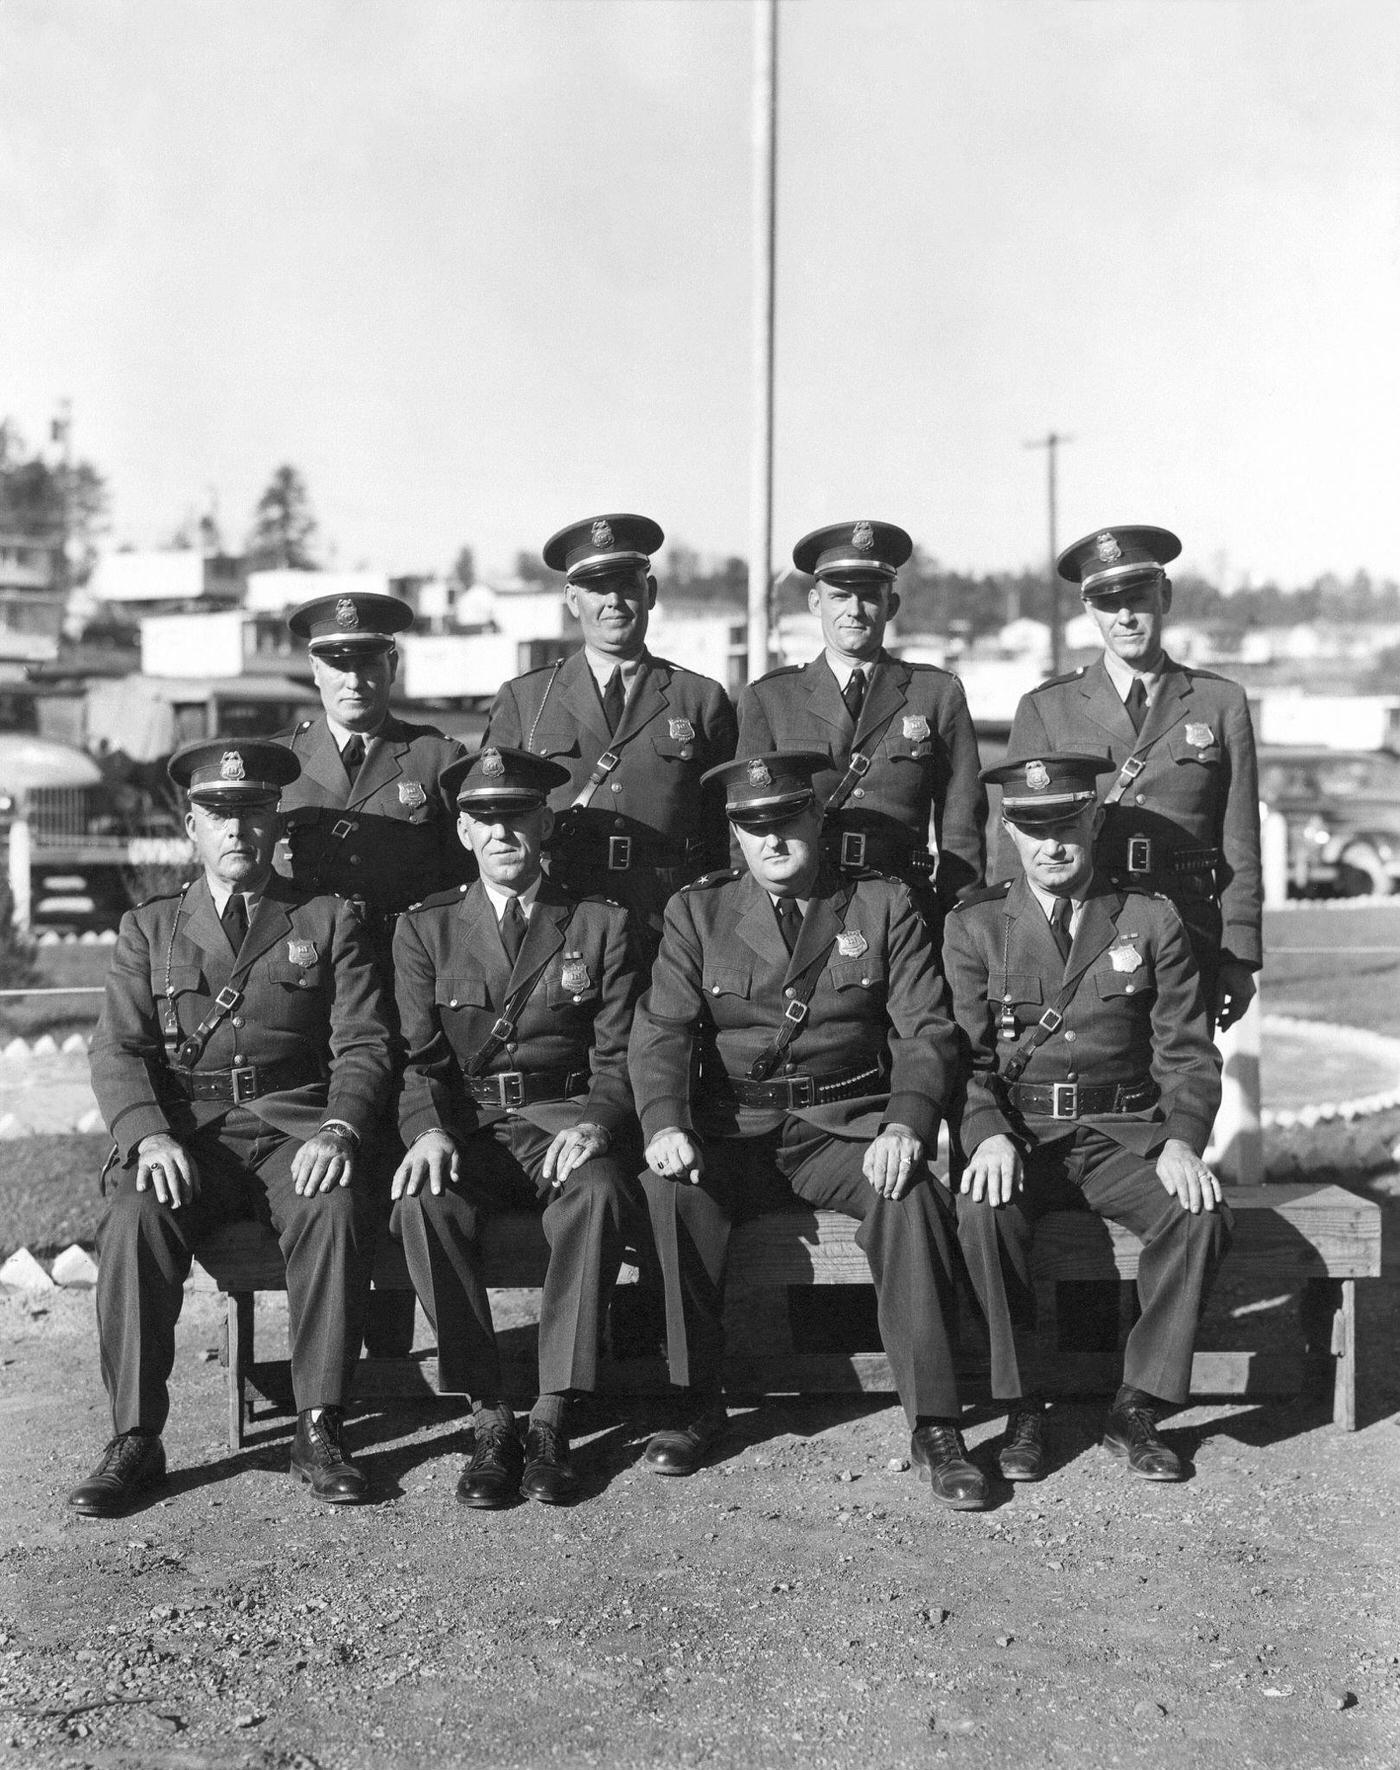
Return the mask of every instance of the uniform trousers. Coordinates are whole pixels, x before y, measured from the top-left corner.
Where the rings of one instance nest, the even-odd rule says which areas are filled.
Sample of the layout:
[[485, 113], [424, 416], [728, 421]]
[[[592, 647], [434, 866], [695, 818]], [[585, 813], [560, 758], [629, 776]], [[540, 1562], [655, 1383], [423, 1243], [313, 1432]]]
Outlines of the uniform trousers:
[[442, 1390], [493, 1399], [502, 1393], [502, 1374], [479, 1249], [482, 1224], [492, 1215], [527, 1209], [539, 1210], [550, 1253], [542, 1295], [539, 1335], [539, 1394], [595, 1387], [602, 1316], [623, 1255], [625, 1217], [633, 1191], [628, 1162], [610, 1153], [577, 1166], [558, 1190], [541, 1177], [552, 1134], [523, 1119], [502, 1119], [460, 1140], [460, 1179], [437, 1195], [425, 1190], [395, 1203], [390, 1228], [401, 1239], [416, 1292], [437, 1332]]
[[1031, 1275], [1031, 1252], [1036, 1223], [1049, 1211], [1088, 1211], [1123, 1225], [1141, 1240], [1137, 1285], [1141, 1313], [1126, 1340], [1123, 1381], [1164, 1401], [1182, 1403], [1188, 1398], [1196, 1327], [1215, 1271], [1230, 1242], [1231, 1217], [1226, 1205], [1192, 1215], [1160, 1183], [1153, 1160], [1136, 1154], [1095, 1129], [1084, 1126], [1035, 1148], [1024, 1158], [1024, 1188], [997, 1208], [959, 1196], [958, 1236], [973, 1286], [987, 1321], [990, 1341], [992, 1394], [998, 1398], [1015, 1398], [1029, 1392], [1023, 1385], [1023, 1363], [1029, 1368], [1028, 1347], [1018, 1348], [1017, 1339], [1035, 1325], [1035, 1298]]
[[724, 1350], [724, 1278], [731, 1228], [759, 1215], [803, 1205], [860, 1219], [856, 1240], [867, 1257], [876, 1291], [879, 1330], [901, 1400], [912, 1425], [918, 1416], [955, 1416], [959, 1408], [952, 1350], [954, 1212], [950, 1194], [926, 1168], [899, 1202], [886, 1199], [867, 1184], [861, 1167], [867, 1142], [830, 1135], [791, 1115], [774, 1131], [750, 1137], [702, 1140], [705, 1165], [698, 1185], [645, 1173], [642, 1177], [666, 1288], [668, 1361], [672, 1384], [708, 1391], [719, 1390]]
[[247, 1218], [270, 1223], [276, 1231], [286, 1266], [292, 1383], [297, 1409], [344, 1405], [360, 1344], [372, 1257], [373, 1237], [369, 1177], [358, 1171], [352, 1185], [307, 1197], [296, 1194], [290, 1168], [300, 1142], [273, 1129], [246, 1107], [235, 1106], [210, 1123], [176, 1136], [198, 1171], [199, 1193], [176, 1210], [161, 1202], [152, 1188], [137, 1192], [135, 1156], [109, 1180], [106, 1208], [98, 1233], [99, 1271], [96, 1299], [102, 1374], [111, 1402], [115, 1432], [163, 1429], [168, 1413], [168, 1390], [184, 1284], [200, 1239], [225, 1222]]

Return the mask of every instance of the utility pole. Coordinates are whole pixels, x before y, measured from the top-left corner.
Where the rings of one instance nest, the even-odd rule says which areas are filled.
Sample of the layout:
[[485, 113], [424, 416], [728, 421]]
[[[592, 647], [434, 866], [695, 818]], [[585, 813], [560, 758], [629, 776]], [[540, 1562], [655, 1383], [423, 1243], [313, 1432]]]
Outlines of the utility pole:
[[1063, 643], [1060, 581], [1056, 566], [1058, 550], [1057, 539], [1057, 450], [1060, 445], [1074, 441], [1072, 437], [1056, 433], [1052, 430], [1043, 438], [1024, 444], [1028, 448], [1043, 448], [1047, 451], [1048, 489], [1049, 558], [1048, 570], [1051, 641], [1051, 676], [1060, 674], [1063, 663]]
[[753, 250], [754, 260], [753, 350], [754, 422], [751, 465], [751, 525], [748, 566], [748, 678], [753, 681], [767, 671], [769, 658], [772, 538], [776, 204], [777, 0], [755, 0], [753, 114], [754, 176]]

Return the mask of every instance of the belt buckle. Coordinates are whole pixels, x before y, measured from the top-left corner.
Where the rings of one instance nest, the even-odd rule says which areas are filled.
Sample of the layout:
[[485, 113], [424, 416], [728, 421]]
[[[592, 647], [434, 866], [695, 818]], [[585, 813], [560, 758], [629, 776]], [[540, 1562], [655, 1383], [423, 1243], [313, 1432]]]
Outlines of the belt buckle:
[[256, 1078], [257, 1074], [256, 1067], [251, 1065], [234, 1065], [230, 1072], [231, 1101], [235, 1106], [257, 1096]]
[[624, 871], [630, 868], [632, 861], [632, 850], [633, 838], [628, 835], [608, 837], [608, 855], [607, 868], [611, 871]]
[[[1057, 1119], [1076, 1119], [1079, 1115], [1079, 1087], [1078, 1083], [1058, 1082], [1052, 1084], [1052, 1103], [1051, 1116]], [[1068, 1101], [1062, 1105], [1062, 1096]]]
[[1135, 876], [1151, 875], [1153, 868], [1153, 843], [1151, 838], [1143, 836], [1135, 836], [1128, 839], [1126, 869], [1129, 874]]
[[342, 818], [333, 825], [331, 831], [332, 838], [338, 841], [343, 841], [353, 833], [357, 826], [357, 820], [349, 818]]
[[789, 1106], [796, 1108], [807, 1108], [816, 1104], [816, 1085], [814, 1076], [806, 1075], [788, 1078]]
[[864, 868], [866, 864], [866, 854], [867, 834], [862, 831], [848, 831], [842, 833], [840, 840], [839, 863], [842, 867]]
[[501, 1109], [514, 1109], [523, 1107], [525, 1103], [525, 1073], [518, 1070], [496, 1073], [490, 1079], [496, 1086]]

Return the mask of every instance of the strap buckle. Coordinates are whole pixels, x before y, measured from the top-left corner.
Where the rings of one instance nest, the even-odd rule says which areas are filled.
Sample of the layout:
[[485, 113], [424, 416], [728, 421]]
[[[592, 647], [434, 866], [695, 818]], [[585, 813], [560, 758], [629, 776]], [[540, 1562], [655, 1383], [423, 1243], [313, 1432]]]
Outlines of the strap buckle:
[[496, 1087], [499, 1104], [503, 1109], [522, 1108], [525, 1103], [525, 1091], [526, 1077], [524, 1072], [517, 1070], [494, 1073], [486, 1079]]
[[489, 1035], [492, 1040], [502, 1044], [509, 1042], [514, 1036], [516, 1030], [515, 1023], [511, 1020], [503, 1016], [498, 1018], [492, 1027]]
[[612, 750], [606, 750], [600, 754], [593, 770], [601, 777], [610, 773], [618, 767], [621, 759], [619, 754]]
[[1057, 1082], [1051, 1084], [1052, 1092], [1051, 1116], [1057, 1119], [1074, 1119], [1079, 1117], [1079, 1083]]
[[1062, 1013], [1052, 1007], [1046, 1009], [1039, 1019], [1037, 1024], [1045, 1030], [1047, 1034], [1053, 1034], [1063, 1025], [1064, 1017]]
[[795, 1027], [800, 1027], [805, 1021], [809, 1013], [808, 1004], [794, 998], [788, 1002], [784, 1010], [784, 1019], [789, 1022]]
[[862, 831], [846, 831], [840, 836], [839, 863], [840, 867], [864, 868], [867, 842], [867, 834]]
[[627, 871], [632, 863], [632, 852], [633, 838], [629, 835], [609, 837], [607, 868], [611, 871]]
[[1153, 842], [1150, 837], [1142, 836], [1130, 837], [1127, 844], [1126, 871], [1131, 875], [1137, 876], [1150, 875], [1153, 870]]
[[1129, 756], [1121, 766], [1120, 775], [1125, 781], [1130, 782], [1136, 779], [1143, 771], [1145, 767], [1145, 762], [1137, 756]]
[[858, 778], [863, 778], [868, 772], [872, 765], [872, 759], [859, 751], [853, 751], [848, 761], [848, 770]]
[[257, 1071], [254, 1065], [239, 1064], [232, 1067], [230, 1071], [230, 1087], [232, 1104], [238, 1105], [257, 1096]]
[[331, 834], [332, 838], [338, 841], [343, 841], [351, 835], [357, 827], [357, 820], [352, 818], [341, 818], [332, 827]]
[[816, 1078], [810, 1075], [788, 1077], [787, 1084], [789, 1099], [789, 1107], [807, 1108], [816, 1104]]
[[220, 990], [214, 1000], [215, 1005], [226, 1014], [238, 1008], [244, 999], [242, 991], [230, 985]]

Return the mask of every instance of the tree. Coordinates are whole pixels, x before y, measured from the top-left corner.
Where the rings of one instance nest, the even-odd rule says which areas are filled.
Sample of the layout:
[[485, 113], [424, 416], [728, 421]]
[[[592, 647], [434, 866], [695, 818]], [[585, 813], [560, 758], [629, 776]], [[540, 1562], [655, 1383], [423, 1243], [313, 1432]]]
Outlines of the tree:
[[475, 585], [475, 566], [473, 549], [469, 546], [463, 546], [458, 553], [450, 572], [451, 582], [461, 591], [466, 592]]
[[295, 466], [285, 464], [277, 468], [258, 502], [246, 549], [249, 569], [281, 568], [310, 571], [317, 569], [312, 544], [317, 528], [305, 482]]
[[17, 426], [9, 419], [0, 420], [0, 527], [20, 532], [64, 551], [63, 582], [69, 587], [86, 583], [96, 559], [97, 539], [107, 524], [108, 492], [105, 478], [91, 462], [64, 460], [52, 465], [37, 454], [31, 455]]
[[515, 576], [523, 583], [549, 587], [557, 582], [555, 576], [544, 566], [542, 561], [536, 554], [526, 551], [519, 551], [516, 556], [515, 565]]

